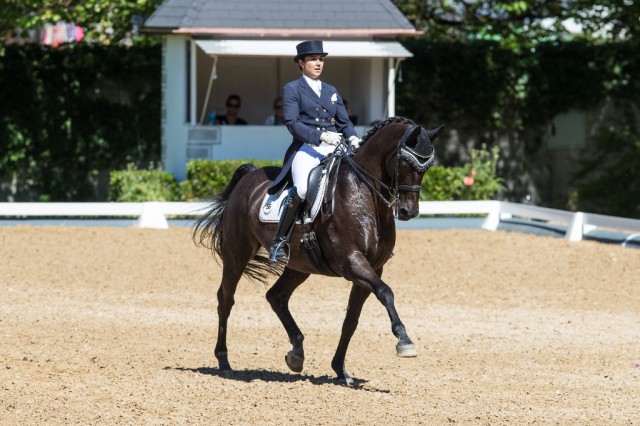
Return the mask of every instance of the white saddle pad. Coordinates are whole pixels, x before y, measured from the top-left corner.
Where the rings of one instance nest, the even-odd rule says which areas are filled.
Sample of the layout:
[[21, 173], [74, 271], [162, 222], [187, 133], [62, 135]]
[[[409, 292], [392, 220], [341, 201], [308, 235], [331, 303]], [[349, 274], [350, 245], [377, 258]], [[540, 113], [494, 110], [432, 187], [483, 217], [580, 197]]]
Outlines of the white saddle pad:
[[[259, 220], [262, 222], [270, 222], [277, 223], [280, 218], [281, 206], [283, 201], [288, 195], [288, 190], [275, 195], [266, 194], [261, 205], [259, 213]], [[327, 182], [327, 175], [324, 175], [321, 179], [318, 195], [314, 201], [310, 213], [310, 217], [305, 222], [309, 223], [313, 221], [317, 215], [320, 209]], [[301, 223], [299, 219], [296, 223]]]

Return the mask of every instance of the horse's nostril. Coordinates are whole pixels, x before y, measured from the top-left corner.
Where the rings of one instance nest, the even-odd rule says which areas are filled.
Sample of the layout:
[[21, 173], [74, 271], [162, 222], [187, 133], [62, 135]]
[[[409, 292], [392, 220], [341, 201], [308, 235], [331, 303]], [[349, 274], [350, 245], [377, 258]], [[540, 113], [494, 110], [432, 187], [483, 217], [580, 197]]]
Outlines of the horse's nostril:
[[399, 218], [402, 218], [406, 220], [410, 219], [414, 217], [419, 213], [418, 210], [414, 209], [400, 208], [399, 211]]

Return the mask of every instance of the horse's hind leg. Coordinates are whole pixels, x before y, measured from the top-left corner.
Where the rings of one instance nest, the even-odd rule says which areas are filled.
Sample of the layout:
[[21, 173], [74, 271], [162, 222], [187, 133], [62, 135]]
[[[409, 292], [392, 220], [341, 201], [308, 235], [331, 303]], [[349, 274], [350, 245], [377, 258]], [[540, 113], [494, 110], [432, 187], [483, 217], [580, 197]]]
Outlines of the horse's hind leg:
[[220, 370], [232, 370], [228, 360], [227, 343], [227, 325], [231, 310], [235, 302], [234, 296], [237, 288], [238, 283], [249, 261], [253, 255], [253, 250], [249, 247], [244, 249], [242, 253], [228, 253], [224, 255], [223, 270], [223, 274], [220, 286], [217, 293], [218, 308], [217, 309], [219, 319], [217, 341], [214, 352], [219, 364]]
[[350, 386], [354, 383], [345, 368], [345, 359], [348, 346], [351, 339], [357, 327], [362, 308], [366, 300], [371, 293], [370, 291], [353, 283], [351, 290], [345, 319], [342, 327], [342, 331], [337, 350], [333, 358], [331, 365], [337, 376], [338, 380], [344, 380], [347, 385]]
[[266, 297], [272, 308], [282, 323], [288, 335], [292, 348], [285, 357], [285, 361], [290, 369], [295, 372], [302, 371], [304, 360], [304, 355], [303, 344], [304, 336], [298, 327], [289, 310], [288, 303], [291, 296], [295, 289], [309, 277], [309, 273], [304, 273], [293, 270], [286, 267], [283, 273], [280, 277], [267, 293]]

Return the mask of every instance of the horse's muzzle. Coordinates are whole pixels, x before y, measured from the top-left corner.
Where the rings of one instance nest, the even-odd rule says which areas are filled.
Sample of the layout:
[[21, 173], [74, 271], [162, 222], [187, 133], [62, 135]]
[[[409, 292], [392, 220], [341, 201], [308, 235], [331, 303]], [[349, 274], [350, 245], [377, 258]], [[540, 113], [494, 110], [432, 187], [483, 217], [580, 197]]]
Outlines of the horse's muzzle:
[[419, 209], [415, 208], [413, 209], [409, 209], [402, 207], [401, 206], [398, 210], [398, 219], [403, 221], [407, 221], [415, 217], [419, 214]]

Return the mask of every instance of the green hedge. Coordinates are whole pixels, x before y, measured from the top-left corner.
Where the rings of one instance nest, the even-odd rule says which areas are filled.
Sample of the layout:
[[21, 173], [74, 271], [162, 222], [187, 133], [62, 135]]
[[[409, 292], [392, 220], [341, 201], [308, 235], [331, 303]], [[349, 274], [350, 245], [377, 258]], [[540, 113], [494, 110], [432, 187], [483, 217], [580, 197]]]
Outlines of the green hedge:
[[52, 50], [39, 45], [7, 46], [5, 55], [0, 57], [0, 181], [14, 182], [17, 189], [13, 197], [20, 201], [101, 201], [103, 197], [96, 183], [101, 174], [124, 168], [129, 163], [135, 163], [143, 167], [151, 161], [158, 161], [160, 156], [161, 46], [138, 46], [130, 47], [78, 44]]
[[219, 161], [199, 159], [190, 161], [187, 165], [187, 176], [186, 180], [180, 183], [183, 200], [188, 201], [215, 196], [223, 190], [237, 168], [241, 165], [249, 162], [259, 168], [263, 167], [272, 166], [282, 167], [282, 161], [250, 160], [227, 160]]
[[[201, 159], [188, 162], [186, 180], [177, 184], [169, 173], [156, 170], [137, 170], [132, 165], [125, 171], [119, 171], [111, 173], [111, 186], [109, 199], [115, 201], [174, 201], [180, 199], [188, 201], [212, 197], [221, 192], [229, 181], [237, 167], [245, 163], [251, 163], [258, 167], [274, 166], [281, 167], [282, 161], [244, 160], [230, 160], [218, 161]], [[460, 167], [450, 167], [434, 166], [425, 175], [422, 185], [421, 199], [434, 201], [455, 200], [483, 200], [492, 198], [502, 187], [502, 180], [496, 176], [496, 165], [500, 152], [496, 146], [489, 152], [484, 147], [480, 150], [473, 150], [469, 162]]]
[[129, 164], [127, 170], [115, 171], [111, 172], [110, 179], [110, 190], [108, 199], [111, 201], [130, 202], [151, 201], [180, 201], [180, 196], [179, 187], [173, 176], [168, 172], [160, 170], [154, 170], [151, 165], [148, 170], [137, 170], [133, 164]]

